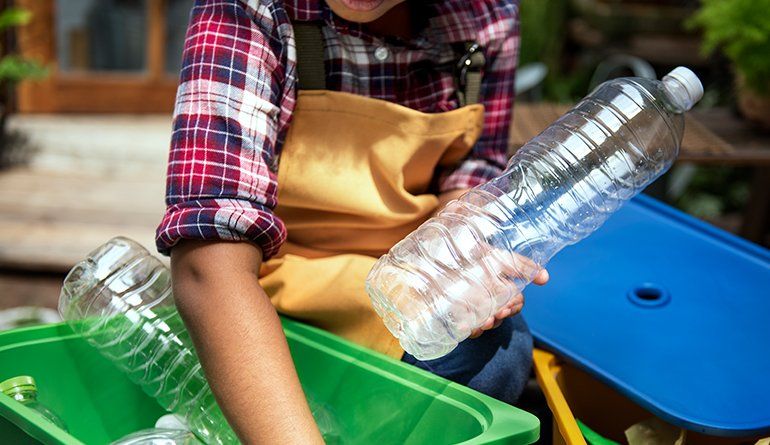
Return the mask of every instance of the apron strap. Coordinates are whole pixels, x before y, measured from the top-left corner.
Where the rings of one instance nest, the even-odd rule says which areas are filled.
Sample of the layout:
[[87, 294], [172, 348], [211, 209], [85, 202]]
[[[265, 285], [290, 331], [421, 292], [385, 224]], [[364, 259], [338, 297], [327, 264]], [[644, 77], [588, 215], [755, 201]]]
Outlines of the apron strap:
[[455, 51], [458, 56], [458, 60], [455, 67], [455, 78], [460, 106], [474, 104], [479, 102], [481, 86], [482, 70], [486, 62], [483, 52], [477, 42], [466, 42], [455, 45]]
[[[296, 45], [298, 86], [300, 90], [326, 90], [326, 71], [324, 61], [324, 42], [321, 22], [294, 22], [293, 25]], [[485, 63], [485, 57], [479, 45], [475, 42], [464, 42], [453, 46], [458, 58], [453, 70], [460, 106], [474, 104], [479, 102], [482, 77], [481, 73]]]
[[302, 90], [326, 90], [326, 72], [324, 62], [324, 42], [321, 23], [315, 22], [294, 22], [293, 25], [296, 45], [297, 63], [298, 87]]

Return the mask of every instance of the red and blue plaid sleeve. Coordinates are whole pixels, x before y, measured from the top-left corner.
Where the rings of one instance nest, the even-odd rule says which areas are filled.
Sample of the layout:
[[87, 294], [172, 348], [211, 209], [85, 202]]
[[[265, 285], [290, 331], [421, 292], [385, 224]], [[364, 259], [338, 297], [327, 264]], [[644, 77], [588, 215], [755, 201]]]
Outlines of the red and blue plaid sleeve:
[[485, 106], [484, 127], [481, 135], [468, 157], [458, 167], [439, 172], [439, 190], [443, 192], [470, 188], [486, 182], [500, 174], [506, 166], [508, 142], [515, 93], [514, 84], [519, 48], [519, 26], [518, 1], [505, 0], [493, 2], [479, 2], [477, 15], [480, 19], [479, 43], [485, 51], [486, 65], [483, 74], [479, 101]]
[[248, 240], [261, 247], [265, 258], [274, 255], [286, 237], [285, 225], [271, 212], [276, 205], [277, 185], [276, 176], [277, 156], [275, 150], [284, 134], [293, 108], [294, 94], [283, 94], [293, 76], [286, 76], [287, 67], [295, 66], [288, 59], [287, 36], [281, 34], [283, 18], [271, 5], [276, 2], [254, 2], [256, 10], [238, 1], [200, 1], [193, 8], [184, 49], [180, 83], [177, 94], [167, 175], [166, 212], [157, 230], [156, 241], [159, 252], [166, 253], [182, 239], [211, 240]]

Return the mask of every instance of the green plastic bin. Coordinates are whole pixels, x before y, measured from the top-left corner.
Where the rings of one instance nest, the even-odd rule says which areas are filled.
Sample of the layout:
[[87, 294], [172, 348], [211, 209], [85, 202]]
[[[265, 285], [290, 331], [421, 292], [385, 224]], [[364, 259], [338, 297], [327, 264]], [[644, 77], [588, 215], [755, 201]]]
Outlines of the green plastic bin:
[[[456, 443], [479, 444], [528, 444], [538, 440], [540, 422], [532, 415], [467, 388], [348, 342], [324, 331], [284, 318], [283, 324], [302, 384], [318, 401], [327, 405], [347, 436], [362, 444], [433, 444]], [[18, 375], [32, 375], [38, 383], [40, 401], [59, 414], [69, 429], [68, 433], [57, 428], [35, 413], [5, 395], [0, 394], [0, 444], [106, 444], [136, 430], [152, 427], [164, 410], [65, 324], [52, 324], [0, 333], [0, 381]]]

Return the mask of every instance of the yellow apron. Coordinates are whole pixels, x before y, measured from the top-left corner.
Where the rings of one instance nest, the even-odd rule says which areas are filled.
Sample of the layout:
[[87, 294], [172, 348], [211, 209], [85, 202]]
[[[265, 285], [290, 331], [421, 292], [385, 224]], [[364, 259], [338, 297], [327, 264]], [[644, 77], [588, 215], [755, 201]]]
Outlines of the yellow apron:
[[287, 225], [288, 240], [277, 256], [264, 264], [260, 281], [279, 312], [327, 330], [357, 343], [397, 358], [404, 352], [374, 311], [364, 288], [365, 278], [376, 259], [423, 222], [436, 210], [439, 198], [427, 192], [437, 166], [450, 166], [462, 161], [482, 131], [482, 105], [471, 105], [452, 111], [434, 114], [422, 113], [394, 103], [345, 93], [328, 91], [300, 91], [290, 128], [281, 155], [278, 177], [278, 206], [275, 212]]
[[[428, 192], [437, 166], [456, 166], [468, 153], [482, 131], [483, 109], [482, 105], [470, 105], [448, 112], [428, 114], [386, 101], [350, 94], [325, 90], [323, 33], [319, 24], [295, 23], [300, 89], [288, 134], [280, 156], [278, 176], [278, 206], [275, 213], [287, 224], [288, 240], [276, 257], [266, 262], [260, 272], [260, 282], [279, 312], [332, 332], [354, 342], [397, 358], [403, 356], [403, 350], [376, 314], [365, 291], [365, 279], [375, 260], [432, 215], [438, 204], [438, 198]], [[461, 101], [471, 103], [477, 101], [483, 55], [476, 45], [465, 45], [457, 66], [462, 69], [458, 94]]]

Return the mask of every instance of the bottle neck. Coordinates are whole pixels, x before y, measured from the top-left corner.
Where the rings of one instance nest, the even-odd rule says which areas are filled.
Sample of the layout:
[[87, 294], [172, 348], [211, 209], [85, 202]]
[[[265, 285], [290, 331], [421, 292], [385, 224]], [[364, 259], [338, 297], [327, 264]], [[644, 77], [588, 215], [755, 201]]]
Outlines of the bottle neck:
[[22, 403], [26, 403], [34, 401], [37, 401], [37, 390], [32, 389], [16, 388], [12, 388], [3, 392], [4, 394], [12, 398], [17, 401]]
[[698, 99], [692, 97], [685, 84], [678, 79], [672, 76], [666, 76], [662, 78], [663, 89], [669, 101], [668, 105], [670, 106], [671, 111], [677, 114], [683, 113], [691, 109], [697, 100]]

